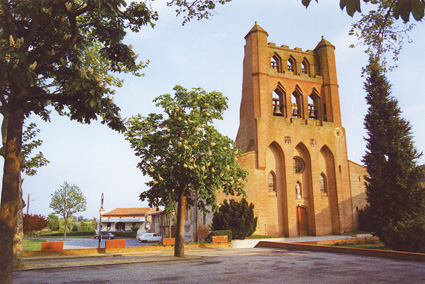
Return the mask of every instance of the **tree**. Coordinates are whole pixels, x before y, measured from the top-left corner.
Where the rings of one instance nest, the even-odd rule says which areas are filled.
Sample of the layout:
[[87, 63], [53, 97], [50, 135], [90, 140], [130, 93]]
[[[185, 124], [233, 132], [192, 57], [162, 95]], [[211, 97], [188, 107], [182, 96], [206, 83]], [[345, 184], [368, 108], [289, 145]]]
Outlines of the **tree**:
[[214, 14], [212, 11], [216, 8], [216, 4], [224, 4], [233, 0], [196, 0], [192, 1], [182, 0], [172, 0], [166, 3], [169, 6], [175, 6], [179, 7], [176, 10], [177, 15], [183, 14], [184, 16], [183, 25], [188, 22], [195, 17], [197, 20], [207, 19]]
[[216, 193], [220, 188], [225, 194], [238, 195], [244, 195], [244, 182], [248, 173], [236, 163], [235, 155], [239, 154], [240, 150], [236, 149], [234, 141], [227, 137], [220, 134], [212, 125], [213, 119], [222, 119], [222, 113], [227, 107], [227, 99], [219, 92], [207, 92], [199, 88], [189, 91], [180, 86], [176, 86], [174, 96], [167, 94], [157, 97], [154, 101], [158, 107], [162, 107], [164, 115], [152, 113], [145, 117], [138, 115], [131, 118], [128, 123], [127, 138], [135, 152], [142, 160], [137, 165], [144, 175], [148, 175], [152, 179], [145, 184], [150, 188], [139, 195], [141, 200], [148, 200], [149, 206], [154, 207], [164, 206], [166, 214], [171, 217], [177, 204], [177, 234], [174, 255], [178, 257], [184, 257], [184, 224], [186, 208], [196, 206], [205, 212], [209, 211], [207, 206], [211, 206], [212, 210], [217, 209]]
[[54, 231], [58, 231], [60, 226], [59, 217], [54, 214], [49, 214], [47, 218], [48, 226], [50, 230]]
[[[5, 155], [0, 218], [0, 249], [3, 253], [0, 263], [0, 283], [12, 283], [12, 245], [21, 199], [19, 183], [23, 125], [25, 118], [32, 114], [40, 115], [44, 120], [49, 120], [50, 109], [54, 109], [61, 115], [67, 115], [72, 120], [87, 123], [98, 118], [114, 130], [123, 131], [125, 127], [119, 113], [119, 107], [110, 99], [113, 92], [109, 85], [120, 84], [110, 75], [115, 72], [125, 72], [137, 75], [139, 70], [144, 67], [144, 63], [136, 63], [136, 54], [132, 51], [130, 46], [122, 42], [127, 29], [137, 33], [143, 25], [153, 25], [152, 21], [156, 20], [157, 15], [149, 10], [144, 3], [132, 3], [128, 5], [122, 0], [100, 1], [10, 1], [2, 0], [0, 6], [0, 100], [0, 112], [7, 115], [7, 137], [5, 145]], [[97, 48], [100, 52], [92, 52]]]
[[[424, 16], [425, 4], [425, 0], [387, 0], [381, 1], [373, 0], [340, 0], [340, 7], [342, 11], [345, 8], [348, 15], [353, 16], [357, 12], [361, 12], [361, 3], [362, 1], [366, 4], [370, 4], [379, 6], [383, 5], [388, 7], [387, 14], [389, 17], [393, 17], [396, 19], [402, 18], [406, 22], [408, 22], [410, 18], [411, 13], [416, 21], [420, 21]], [[302, 0], [302, 4], [307, 8], [312, 0]], [[319, 0], [314, 0], [317, 2]]]
[[66, 240], [66, 236], [68, 219], [75, 213], [85, 211], [86, 209], [86, 199], [81, 190], [78, 186], [69, 184], [66, 181], [62, 186], [52, 194], [52, 199], [49, 206], [53, 209], [56, 214], [60, 214], [64, 220], [64, 240]]
[[24, 214], [23, 217], [23, 228], [24, 234], [26, 234], [39, 231], [47, 227], [48, 226], [48, 222], [44, 216], [43, 215], [31, 214]]
[[[367, 150], [363, 160], [369, 175], [366, 179], [366, 190], [368, 206], [366, 213], [375, 235], [379, 237], [386, 245], [391, 247], [390, 239], [400, 222], [418, 219], [425, 214], [425, 193], [420, 186], [421, 169], [415, 164], [420, 155], [413, 145], [412, 132], [409, 122], [401, 118], [401, 112], [397, 100], [391, 97], [391, 87], [386, 78], [384, 70], [379, 64], [379, 60], [371, 57], [366, 70], [367, 78], [364, 87], [367, 94], [366, 99], [369, 106], [364, 123], [368, 137], [365, 138]], [[423, 241], [418, 238], [418, 242]], [[425, 226], [423, 229], [425, 234]]]
[[[42, 145], [42, 140], [36, 139], [37, 134], [40, 132], [35, 123], [30, 123], [25, 129], [23, 135], [21, 161], [20, 168], [21, 166], [21, 172], [29, 176], [33, 176], [37, 174], [37, 169], [48, 164], [49, 162], [44, 156], [42, 152], [38, 152], [37, 154], [32, 153], [34, 149]], [[20, 207], [17, 213], [17, 222], [13, 242], [13, 268], [17, 269], [24, 267], [23, 260], [23, 220], [22, 209], [25, 205], [25, 204], [21, 197]], [[4, 157], [5, 153], [5, 148], [7, 137], [7, 125], [8, 117], [7, 113], [3, 113], [2, 131], [2, 141], [3, 145], [0, 150], [0, 154]], [[19, 180], [19, 196], [22, 196], [22, 186], [23, 180], [20, 175]]]
[[231, 198], [228, 203], [226, 199], [220, 207], [218, 211], [214, 212], [212, 226], [213, 231], [220, 230], [232, 230], [232, 239], [244, 239], [250, 236], [255, 232], [258, 218], [254, 216], [254, 206], [251, 202], [249, 205], [245, 198], [242, 198], [239, 203]]

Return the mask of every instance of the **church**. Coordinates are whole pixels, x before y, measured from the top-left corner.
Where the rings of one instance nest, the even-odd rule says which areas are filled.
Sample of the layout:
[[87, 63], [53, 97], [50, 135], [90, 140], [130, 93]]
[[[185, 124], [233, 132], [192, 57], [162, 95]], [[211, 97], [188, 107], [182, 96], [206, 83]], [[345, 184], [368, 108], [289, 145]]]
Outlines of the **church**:
[[[246, 42], [243, 66], [243, 77], [242, 96], [240, 108], [240, 123], [235, 144], [243, 153], [238, 159], [238, 163], [249, 172], [248, 181], [245, 188], [248, 202], [252, 202], [258, 220], [256, 234], [275, 236], [294, 236], [339, 234], [356, 229], [358, 210], [366, 206], [365, 195], [364, 177], [367, 173], [364, 167], [348, 160], [345, 130], [342, 125], [335, 58], [335, 47], [323, 37], [313, 50], [291, 49], [285, 45], [279, 46], [268, 42], [268, 33], [256, 23], [245, 37]], [[219, 203], [230, 197], [219, 195]]]

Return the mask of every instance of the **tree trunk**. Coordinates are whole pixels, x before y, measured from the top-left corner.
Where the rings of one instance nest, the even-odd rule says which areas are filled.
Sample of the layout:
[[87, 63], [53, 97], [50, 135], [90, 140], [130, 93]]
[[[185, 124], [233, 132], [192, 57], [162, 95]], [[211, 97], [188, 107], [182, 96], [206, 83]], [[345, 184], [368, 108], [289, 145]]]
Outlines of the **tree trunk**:
[[[17, 269], [24, 268], [23, 259], [23, 234], [24, 236], [23, 229], [23, 214], [22, 210], [24, 205], [24, 202], [21, 197], [20, 209], [19, 207], [17, 218], [17, 225], [13, 241], [13, 269]], [[20, 180], [19, 194], [22, 198], [22, 184], [23, 180], [21, 178]]]
[[19, 191], [20, 183], [20, 171], [22, 138], [22, 134], [24, 117], [23, 111], [20, 107], [18, 102], [10, 106], [8, 123], [7, 124], [7, 135], [2, 186], [0, 218], [0, 249], [1, 253], [0, 262], [0, 283], [12, 283], [13, 259], [13, 239], [16, 231], [16, 227], [18, 219], [18, 212], [21, 205], [22, 198]]
[[187, 197], [186, 194], [186, 186], [181, 192], [179, 199], [177, 210], [177, 229], [175, 242], [174, 255], [175, 257], [179, 257], [183, 258], [184, 256], [184, 226], [186, 210]]
[[168, 220], [168, 238], [172, 238], [172, 234], [171, 223], [171, 216]]
[[[67, 217], [64, 216], [64, 235], [63, 239], [65, 242], [66, 238], [67, 226]], [[100, 230], [99, 228], [99, 236], [101, 235]]]

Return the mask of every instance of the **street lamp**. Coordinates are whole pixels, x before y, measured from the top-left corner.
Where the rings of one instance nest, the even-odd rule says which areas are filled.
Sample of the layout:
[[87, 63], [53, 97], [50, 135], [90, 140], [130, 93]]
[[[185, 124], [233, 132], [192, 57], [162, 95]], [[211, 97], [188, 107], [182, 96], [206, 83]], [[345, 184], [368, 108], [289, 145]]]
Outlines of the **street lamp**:
[[101, 206], [99, 210], [100, 217], [99, 220], [99, 230], [98, 241], [99, 239], [98, 244], [98, 248], [100, 249], [101, 242], [102, 238], [101, 232], [102, 222], [102, 215], [104, 212], [105, 211], [103, 207], [104, 197], [104, 193], [102, 193], [101, 196]]

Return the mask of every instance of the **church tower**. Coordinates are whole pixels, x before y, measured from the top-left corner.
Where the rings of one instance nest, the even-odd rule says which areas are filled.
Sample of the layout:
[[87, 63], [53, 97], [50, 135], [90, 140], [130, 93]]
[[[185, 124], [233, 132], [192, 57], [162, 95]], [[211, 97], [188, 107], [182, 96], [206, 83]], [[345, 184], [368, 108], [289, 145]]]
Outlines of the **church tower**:
[[256, 23], [246, 36], [245, 54], [243, 64], [243, 76], [242, 97], [240, 109], [240, 124], [236, 140], [237, 147], [241, 149], [244, 154], [237, 160], [243, 168], [249, 171], [248, 181], [246, 185], [247, 199], [255, 205], [255, 212], [258, 217], [257, 233], [279, 236], [316, 235], [339, 234], [353, 228], [353, 212], [351, 196], [349, 168], [345, 135], [345, 130], [342, 126], [334, 50], [334, 46], [323, 37], [314, 49], [304, 51], [300, 48], [291, 49], [287, 46], [268, 43], [268, 33]]

